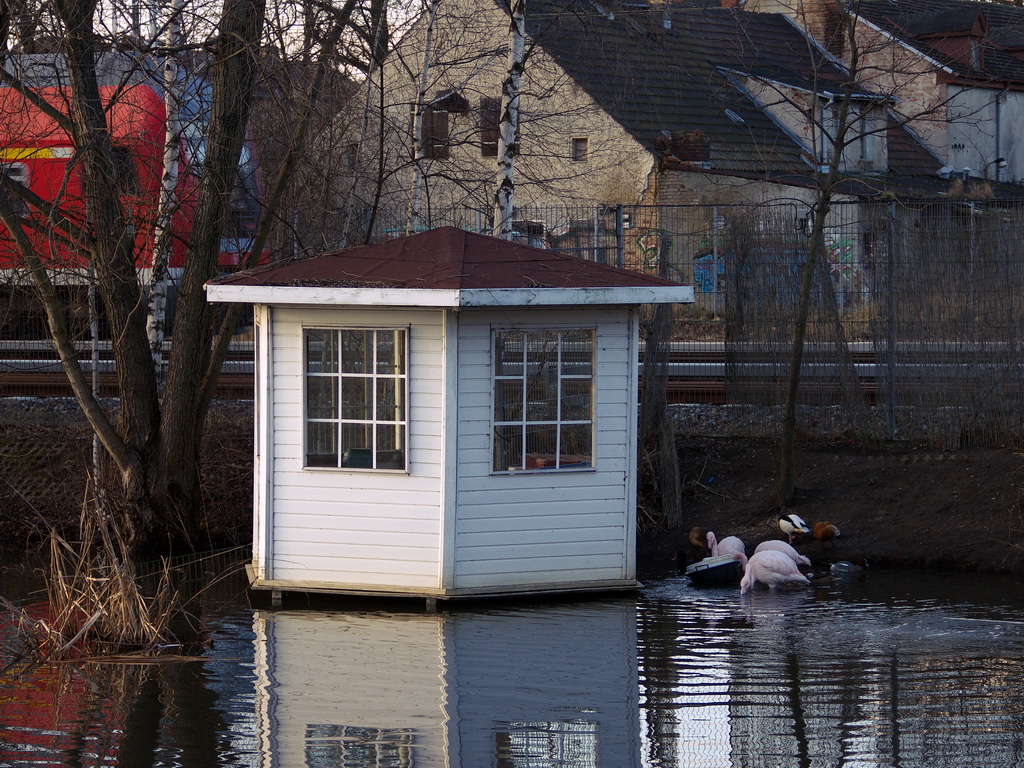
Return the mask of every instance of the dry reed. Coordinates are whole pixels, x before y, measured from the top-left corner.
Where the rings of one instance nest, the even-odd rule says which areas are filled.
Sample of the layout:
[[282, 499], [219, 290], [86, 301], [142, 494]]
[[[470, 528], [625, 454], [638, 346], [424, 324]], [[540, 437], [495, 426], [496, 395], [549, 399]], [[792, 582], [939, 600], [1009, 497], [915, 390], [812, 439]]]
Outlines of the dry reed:
[[163, 559], [158, 573], [151, 580], [156, 585], [151, 594], [145, 594], [131, 558], [128, 544], [99, 503], [92, 501], [83, 505], [80, 542], [70, 543], [54, 530], [50, 534], [50, 562], [46, 582], [48, 609], [45, 616], [37, 617], [3, 600], [12, 618], [13, 635], [19, 643], [17, 655], [39, 661], [78, 660], [95, 657], [155, 654], [165, 650], [179, 648], [171, 627], [172, 622], [183, 610], [181, 598], [174, 585], [169, 561]]

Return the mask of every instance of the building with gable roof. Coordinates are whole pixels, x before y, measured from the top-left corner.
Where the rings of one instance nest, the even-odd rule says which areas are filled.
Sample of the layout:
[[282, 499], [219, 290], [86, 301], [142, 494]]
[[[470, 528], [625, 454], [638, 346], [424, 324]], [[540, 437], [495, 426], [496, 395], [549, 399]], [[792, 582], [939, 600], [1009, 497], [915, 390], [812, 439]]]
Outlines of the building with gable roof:
[[[959, 0], [933, 2], [866, 0], [856, 5], [856, 60], [833, 2], [821, 0], [749, 0], [745, 2], [647, 4], [538, 0], [527, 7], [527, 30], [532, 46], [523, 86], [517, 196], [518, 205], [740, 203], [793, 199], [813, 205], [831, 149], [840, 103], [848, 100], [853, 117], [836, 190], [841, 199], [934, 197], [963, 191], [963, 177], [989, 183], [985, 196], [1019, 198], [1016, 150], [1017, 116], [1015, 34], [1010, 21], [1022, 15], [1021, 10]], [[423, 167], [424, 224], [444, 222], [486, 230], [491, 212], [498, 102], [504, 63], [506, 12], [492, 0], [461, 0], [450, 15], [439, 15], [426, 92], [428, 155]], [[392, 139], [407, 158], [412, 144], [408, 115], [416, 90], [391, 67]], [[421, 76], [423, 21], [400, 44], [395, 55], [414, 75]], [[410, 175], [398, 172], [389, 193], [396, 228], [404, 221]], [[975, 54], [986, 69], [970, 64]]]

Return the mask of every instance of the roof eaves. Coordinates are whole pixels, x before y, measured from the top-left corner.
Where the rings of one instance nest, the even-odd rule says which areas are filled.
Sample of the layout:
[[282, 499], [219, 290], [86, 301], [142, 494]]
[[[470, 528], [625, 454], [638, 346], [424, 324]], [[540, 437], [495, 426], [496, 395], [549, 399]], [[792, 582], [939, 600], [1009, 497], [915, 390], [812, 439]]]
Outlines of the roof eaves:
[[919, 56], [928, 63], [951, 75], [955, 73], [953, 69], [947, 65], [939, 61], [910, 43], [901, 36], [885, 28], [864, 16], [857, 16], [856, 20], [867, 25], [873, 30], [888, 38], [909, 51]]
[[459, 289], [425, 289], [346, 287], [323, 285], [311, 286], [233, 284], [206, 283], [207, 301], [227, 303], [248, 303], [270, 305], [311, 306], [337, 306], [420, 307], [453, 308], [458, 306]]
[[[763, 104], [759, 102], [733, 74], [743, 74], [741, 73], [731, 73], [723, 67], [722, 70], [723, 74], [729, 82], [759, 109], [779, 129], [781, 133], [789, 138], [799, 147], [805, 151], [801, 154], [802, 158], [804, 154], [812, 150], [792, 131], [782, 122]], [[810, 162], [805, 158], [804, 159], [810, 166]]]
[[633, 306], [668, 303], [691, 303], [695, 300], [693, 286], [676, 285], [548, 288], [472, 289], [398, 289], [330, 286], [228, 285], [209, 283], [206, 287], [208, 300], [212, 302], [299, 306], [349, 306], [442, 308], [454, 309], [471, 308], [587, 305], [592, 306]]

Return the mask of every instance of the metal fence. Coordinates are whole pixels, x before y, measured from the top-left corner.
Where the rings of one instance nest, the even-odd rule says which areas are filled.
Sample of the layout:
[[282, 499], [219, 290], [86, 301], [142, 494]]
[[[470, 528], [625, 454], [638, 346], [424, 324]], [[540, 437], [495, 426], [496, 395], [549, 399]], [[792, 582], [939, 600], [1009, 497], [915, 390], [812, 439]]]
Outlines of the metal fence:
[[[883, 440], [917, 438], [948, 447], [1021, 441], [1024, 385], [1024, 208], [1019, 201], [946, 200], [912, 202], [842, 202], [833, 206], [825, 221], [825, 257], [816, 266], [801, 375], [799, 420], [803, 429], [851, 437]], [[618, 207], [581, 210], [534, 209], [520, 214], [532, 242], [608, 263], [670, 275], [695, 287], [696, 302], [677, 311], [669, 384], [676, 401], [699, 400], [760, 407], [758, 417], [743, 419], [742, 432], [777, 435], [777, 415], [784, 397], [799, 302], [800, 276], [809, 254], [815, 210], [800, 200], [753, 206]]]
[[[912, 202], [845, 202], [835, 204], [825, 220], [825, 254], [815, 274], [801, 378], [799, 419], [804, 430], [826, 422], [829, 433], [884, 440], [918, 437], [946, 446], [1018, 442], [1024, 434], [1024, 205], [1019, 202], [944, 199]], [[696, 303], [677, 307], [668, 399], [678, 402], [720, 402], [756, 415], [745, 418], [745, 433], [777, 435], [777, 413], [783, 402], [798, 304], [800, 274], [809, 254], [815, 210], [805, 202], [795, 200], [755, 205], [649, 206], [523, 208], [515, 223], [521, 241], [632, 269], [666, 274], [695, 287]], [[17, 284], [0, 303], [0, 394], [19, 394], [17, 382], [57, 366], [45, 339], [41, 313], [25, 300], [25, 290]], [[84, 359], [87, 355], [85, 312], [78, 305]], [[246, 344], [231, 363], [244, 376]], [[483, 218], [466, 215], [460, 224], [471, 229]]]

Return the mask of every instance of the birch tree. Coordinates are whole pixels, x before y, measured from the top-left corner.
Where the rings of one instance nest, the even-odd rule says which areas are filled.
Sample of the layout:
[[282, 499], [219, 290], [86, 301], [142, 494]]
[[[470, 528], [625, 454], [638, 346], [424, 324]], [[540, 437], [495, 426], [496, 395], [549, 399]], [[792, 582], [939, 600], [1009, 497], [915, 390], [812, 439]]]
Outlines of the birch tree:
[[494, 235], [503, 239], [512, 239], [514, 233], [513, 220], [515, 213], [515, 173], [516, 157], [519, 152], [519, 102], [526, 55], [526, 35], [525, 26], [526, 0], [510, 0], [509, 13], [508, 71], [502, 85], [502, 96], [499, 128], [498, 163], [495, 191], [494, 218]]

